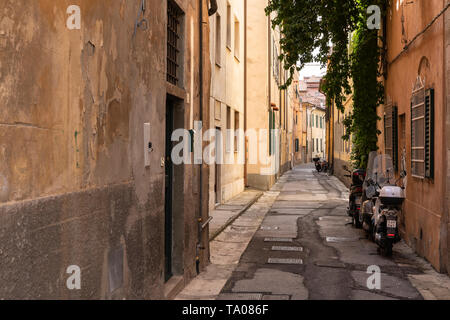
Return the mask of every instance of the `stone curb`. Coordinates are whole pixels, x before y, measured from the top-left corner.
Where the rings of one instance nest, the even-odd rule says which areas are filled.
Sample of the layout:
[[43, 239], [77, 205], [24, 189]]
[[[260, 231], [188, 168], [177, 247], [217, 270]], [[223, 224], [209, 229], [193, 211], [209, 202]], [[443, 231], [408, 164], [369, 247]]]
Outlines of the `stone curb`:
[[231, 218], [222, 226], [211, 235], [209, 241], [210, 242], [212, 241], [218, 236], [230, 225], [238, 218], [244, 213], [255, 203], [259, 200], [264, 193], [260, 192], [235, 215]]

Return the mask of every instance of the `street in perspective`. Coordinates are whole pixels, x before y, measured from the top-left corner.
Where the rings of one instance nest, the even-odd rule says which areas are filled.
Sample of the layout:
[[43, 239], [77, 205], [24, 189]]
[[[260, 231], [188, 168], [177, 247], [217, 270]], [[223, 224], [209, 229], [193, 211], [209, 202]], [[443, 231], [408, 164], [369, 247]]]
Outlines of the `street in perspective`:
[[[300, 300], [311, 299], [342, 300], [424, 300], [450, 300], [450, 280], [447, 275], [438, 274], [424, 259], [420, 258], [404, 243], [397, 244], [393, 258], [382, 257], [378, 252], [376, 244], [368, 240], [364, 232], [352, 227], [351, 219], [347, 214], [349, 190], [335, 177], [316, 172], [312, 165], [299, 165], [280, 179], [271, 190], [264, 193], [259, 200], [236, 219], [217, 237], [211, 243], [211, 263], [205, 272], [191, 282], [176, 298], [184, 300]], [[379, 272], [379, 278], [373, 277]]]
[[0, 300], [145, 300], [147, 310], [164, 310], [170, 318], [249, 316], [272, 318], [299, 302], [340, 300], [450, 300], [450, 2], [446, 0], [121, 0], [0, 0]]

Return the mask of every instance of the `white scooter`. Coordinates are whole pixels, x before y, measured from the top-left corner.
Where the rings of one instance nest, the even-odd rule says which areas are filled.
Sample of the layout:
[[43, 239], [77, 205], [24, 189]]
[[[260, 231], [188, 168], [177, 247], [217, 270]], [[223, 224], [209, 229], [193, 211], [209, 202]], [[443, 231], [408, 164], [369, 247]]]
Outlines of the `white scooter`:
[[394, 170], [392, 160], [389, 155], [379, 155], [374, 162], [374, 172], [376, 179], [375, 183], [377, 190], [378, 197], [376, 199], [371, 221], [372, 227], [372, 237], [379, 247], [380, 253], [385, 256], [391, 256], [394, 244], [401, 240], [398, 230], [398, 218], [402, 209], [402, 205], [405, 199], [404, 187], [396, 186], [397, 182], [405, 176], [407, 172], [402, 172], [398, 181], [394, 182]]

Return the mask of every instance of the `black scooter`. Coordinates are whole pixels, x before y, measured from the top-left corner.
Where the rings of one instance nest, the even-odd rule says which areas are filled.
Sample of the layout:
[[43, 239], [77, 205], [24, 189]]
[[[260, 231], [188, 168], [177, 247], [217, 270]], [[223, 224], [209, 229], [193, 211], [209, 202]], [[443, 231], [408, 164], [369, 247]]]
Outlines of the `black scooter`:
[[325, 160], [318, 157], [313, 158], [313, 159], [317, 172], [326, 172], [328, 169], [328, 162]]
[[343, 169], [351, 174], [344, 175], [352, 179], [352, 183], [350, 189], [349, 204], [347, 210], [348, 215], [352, 218], [352, 224], [357, 228], [362, 228], [362, 224], [359, 218], [361, 209], [363, 193], [363, 185], [365, 178], [366, 174], [365, 170], [361, 169], [357, 169], [351, 172], [345, 165]]

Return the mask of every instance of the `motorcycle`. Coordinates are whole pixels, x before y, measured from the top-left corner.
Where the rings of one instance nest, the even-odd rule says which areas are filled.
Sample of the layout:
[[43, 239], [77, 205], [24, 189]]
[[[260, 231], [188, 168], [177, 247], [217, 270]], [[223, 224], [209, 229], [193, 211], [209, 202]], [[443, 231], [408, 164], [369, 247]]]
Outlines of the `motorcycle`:
[[372, 222], [373, 208], [375, 207], [375, 203], [378, 196], [377, 187], [374, 181], [376, 180], [374, 173], [373, 166], [375, 158], [379, 155], [374, 151], [369, 154], [368, 162], [365, 179], [362, 188], [363, 189], [362, 196], [362, 205], [361, 209], [359, 213], [359, 221], [363, 228], [366, 232], [370, 240], [372, 236]]
[[313, 159], [317, 172], [326, 172], [328, 169], [328, 162], [325, 160], [318, 157], [313, 158]]
[[402, 205], [405, 199], [404, 187], [397, 186], [398, 181], [406, 176], [406, 171], [401, 172], [399, 179], [394, 182], [394, 169], [392, 161], [389, 155], [379, 155], [373, 160], [372, 176], [367, 181], [367, 193], [372, 198], [363, 204], [368, 206], [363, 209], [365, 213], [371, 209], [372, 213], [370, 216], [370, 225], [367, 226], [367, 221], [365, 221], [366, 225], [364, 229], [370, 233], [372, 239], [379, 247], [380, 253], [384, 256], [391, 256], [394, 244], [400, 241], [400, 236], [398, 230], [398, 218], [402, 209]]
[[349, 205], [347, 209], [347, 213], [352, 219], [352, 224], [357, 228], [361, 228], [362, 226], [361, 222], [359, 217], [362, 203], [363, 189], [363, 185], [365, 178], [366, 172], [362, 169], [358, 169], [351, 171], [345, 166], [342, 168], [350, 174], [344, 176], [352, 178], [352, 183], [350, 188]]

